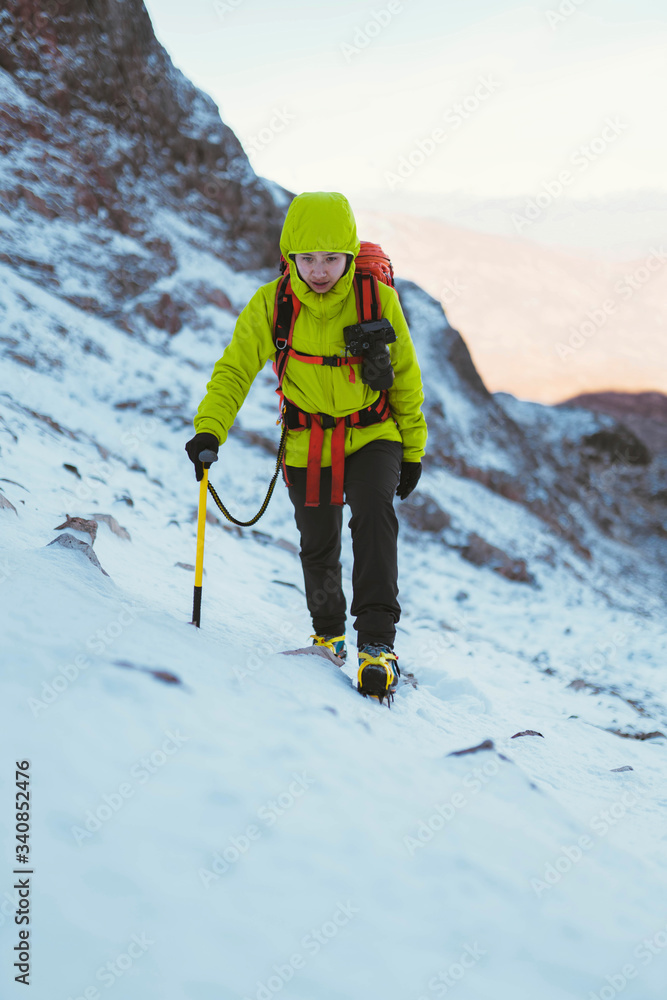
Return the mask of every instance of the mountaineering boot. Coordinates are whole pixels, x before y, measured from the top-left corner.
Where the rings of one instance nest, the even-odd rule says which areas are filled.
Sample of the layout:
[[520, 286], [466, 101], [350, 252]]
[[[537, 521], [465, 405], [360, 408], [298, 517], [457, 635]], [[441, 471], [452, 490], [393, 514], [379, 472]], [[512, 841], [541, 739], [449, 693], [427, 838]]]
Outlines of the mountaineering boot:
[[336, 656], [340, 659], [345, 660], [347, 656], [345, 640], [345, 635], [334, 636], [326, 635], [322, 636], [316, 635], [312, 635], [313, 645], [326, 647]]
[[400, 671], [397, 664], [397, 657], [390, 646], [382, 643], [365, 643], [358, 650], [358, 676], [357, 690], [365, 696], [377, 697], [381, 703], [386, 696], [389, 704], [393, 701], [394, 694], [397, 688]]

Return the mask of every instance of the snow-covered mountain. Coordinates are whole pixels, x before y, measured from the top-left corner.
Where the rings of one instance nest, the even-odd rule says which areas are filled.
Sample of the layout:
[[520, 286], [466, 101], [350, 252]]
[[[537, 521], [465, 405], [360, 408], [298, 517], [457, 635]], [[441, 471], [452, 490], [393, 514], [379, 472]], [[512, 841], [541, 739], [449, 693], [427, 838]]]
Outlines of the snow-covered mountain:
[[[30, 979], [35, 1000], [95, 1000], [110, 993], [124, 1000], [268, 1000], [277, 995], [296, 1000], [429, 1000], [452, 993], [468, 1000], [607, 998], [663, 1000], [665, 983], [667, 857], [664, 765], [667, 727], [664, 615], [665, 459], [611, 416], [527, 403], [487, 391], [462, 340], [433, 298], [406, 280], [398, 283], [424, 372], [430, 440], [421, 487], [400, 509], [401, 618], [397, 648], [405, 678], [391, 710], [359, 697], [350, 678], [316, 657], [283, 657], [279, 650], [304, 645], [310, 633], [291, 506], [281, 485], [257, 530], [233, 529], [209, 503], [202, 630], [190, 626], [197, 489], [183, 446], [212, 366], [231, 336], [235, 315], [271, 270], [286, 194], [254, 176], [234, 138], [158, 47], [140, 3], [70, 2], [44, 23], [25, 0], [0, 14], [3, 160], [0, 202], [0, 627], [4, 801], [14, 803], [14, 762], [30, 761]], [[273, 373], [259, 376], [211, 475], [223, 500], [239, 518], [255, 513], [272, 472], [278, 440]], [[164, 127], [159, 104], [189, 150], [201, 149], [201, 119], [234, 155], [243, 180], [219, 174], [220, 201], [237, 207], [233, 234], [196, 187], [197, 159], [140, 159]], [[22, 909], [15, 811], [3, 810], [4, 878], [0, 906], [3, 996], [22, 996], [18, 910]], [[170, 95], [145, 105], [141, 135], [103, 111], [123, 58], [149, 52]], [[125, 231], [114, 212], [71, 208], [78, 159], [99, 137], [100, 161], [132, 221]], [[83, 108], [57, 106], [70, 93], [73, 67], [81, 70]], [[99, 99], [85, 59], [100, 51]], [[343, 576], [349, 594], [352, 553], [346, 541]], [[103, 156], [122, 145], [127, 167]]]
[[[0, 261], [91, 314], [101, 316], [140, 336], [155, 328], [173, 335], [191, 318], [196, 304], [230, 308], [220, 290], [197, 280], [196, 259], [201, 251], [234, 270], [274, 264], [276, 243], [289, 196], [278, 186], [256, 177], [236, 137], [222, 121], [213, 100], [193, 86], [174, 65], [155, 37], [142, 0], [71, 0], [46, 14], [41, 3], [23, 0], [0, 11], [0, 196], [4, 212], [0, 251]], [[181, 271], [187, 260], [193, 268], [187, 278]]]
[[623, 423], [633, 431], [653, 453], [658, 454], [667, 450], [667, 395], [656, 392], [631, 393], [613, 392], [583, 394], [567, 401], [563, 405], [584, 408], [611, 416]]

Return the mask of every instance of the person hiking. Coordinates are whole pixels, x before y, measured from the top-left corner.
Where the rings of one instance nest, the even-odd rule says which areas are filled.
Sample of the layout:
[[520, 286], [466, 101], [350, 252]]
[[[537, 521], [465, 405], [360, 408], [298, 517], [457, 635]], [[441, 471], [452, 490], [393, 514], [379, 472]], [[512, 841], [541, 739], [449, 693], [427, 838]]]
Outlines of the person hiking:
[[[274, 355], [288, 431], [283, 471], [301, 541], [300, 552], [307, 602], [314, 630], [313, 645], [323, 645], [340, 659], [345, 659], [346, 600], [342, 588], [340, 559], [343, 503], [349, 504], [353, 557], [351, 611], [357, 633], [358, 691], [392, 701], [400, 673], [394, 648], [396, 625], [399, 619], [397, 548], [398, 523], [393, 504], [394, 494], [404, 500], [418, 484], [427, 435], [421, 375], [414, 347], [395, 289], [386, 284], [354, 275], [360, 247], [354, 215], [346, 197], [332, 191], [299, 194], [289, 205], [279, 244], [289, 274], [260, 287], [238, 317], [233, 337], [214, 369], [194, 420], [196, 434], [185, 446], [199, 481], [203, 474], [200, 452], [222, 445], [256, 375]], [[348, 330], [364, 330], [379, 326], [379, 345], [374, 357], [350, 354], [346, 340]], [[378, 323], [358, 326], [368, 292]]]

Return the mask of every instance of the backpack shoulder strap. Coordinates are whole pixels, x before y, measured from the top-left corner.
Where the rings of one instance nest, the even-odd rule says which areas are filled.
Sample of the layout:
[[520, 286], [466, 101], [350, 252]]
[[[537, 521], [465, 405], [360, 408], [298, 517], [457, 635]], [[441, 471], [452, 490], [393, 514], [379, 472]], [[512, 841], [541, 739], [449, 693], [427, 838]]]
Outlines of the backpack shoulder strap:
[[300, 310], [301, 303], [292, 292], [289, 273], [282, 278], [277, 288], [274, 310], [273, 331], [273, 337], [276, 348], [275, 370], [281, 387], [292, 341], [294, 326]]
[[354, 284], [359, 322], [375, 321], [381, 318], [382, 308], [378, 286], [378, 278], [373, 274], [362, 272], [356, 272], [354, 276]]

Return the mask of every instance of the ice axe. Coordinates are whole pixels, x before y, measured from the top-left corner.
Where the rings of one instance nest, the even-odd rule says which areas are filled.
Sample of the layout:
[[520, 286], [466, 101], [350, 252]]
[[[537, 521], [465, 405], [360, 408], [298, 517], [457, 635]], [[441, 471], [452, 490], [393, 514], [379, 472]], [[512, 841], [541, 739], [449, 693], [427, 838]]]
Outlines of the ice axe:
[[199, 459], [203, 467], [203, 473], [200, 484], [198, 518], [194, 592], [192, 624], [199, 628], [201, 620], [201, 608], [205, 533], [208, 480], [208, 470], [213, 462], [217, 461], [217, 453], [211, 449], [206, 449], [199, 453]]

